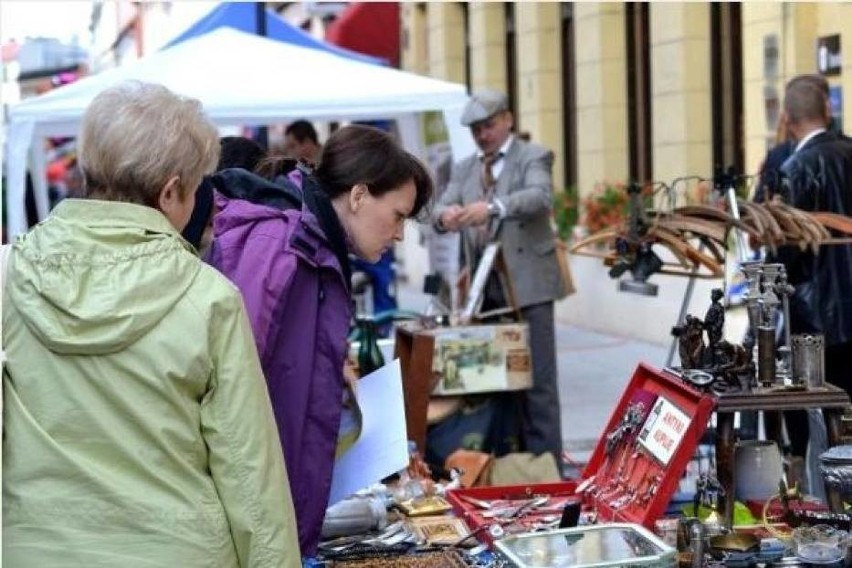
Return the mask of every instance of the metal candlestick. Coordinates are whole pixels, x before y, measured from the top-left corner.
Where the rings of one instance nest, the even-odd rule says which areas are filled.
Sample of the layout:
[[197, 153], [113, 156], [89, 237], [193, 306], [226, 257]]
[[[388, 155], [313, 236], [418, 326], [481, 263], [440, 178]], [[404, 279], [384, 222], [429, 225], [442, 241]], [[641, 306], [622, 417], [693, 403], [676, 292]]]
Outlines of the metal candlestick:
[[779, 350], [779, 379], [790, 378], [793, 384], [798, 384], [799, 380], [792, 371], [791, 352], [791, 344], [790, 319], [789, 298], [795, 291], [794, 287], [788, 283], [786, 271], [785, 267], [781, 264], [776, 283], [774, 287], [774, 292], [781, 298], [782, 304], [784, 323], [784, 345]]

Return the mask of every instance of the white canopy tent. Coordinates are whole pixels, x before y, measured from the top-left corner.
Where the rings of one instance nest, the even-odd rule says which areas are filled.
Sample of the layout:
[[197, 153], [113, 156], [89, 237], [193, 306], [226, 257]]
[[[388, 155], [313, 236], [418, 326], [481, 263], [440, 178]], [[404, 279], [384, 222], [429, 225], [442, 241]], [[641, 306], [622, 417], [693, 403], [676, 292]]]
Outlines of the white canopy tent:
[[458, 157], [474, 151], [470, 134], [459, 122], [461, 110], [467, 99], [464, 86], [362, 62], [249, 34], [223, 27], [132, 63], [94, 75], [41, 96], [26, 100], [12, 107], [9, 114], [6, 203], [7, 211], [7, 234], [11, 238], [27, 230], [24, 201], [26, 166], [30, 159], [39, 218], [44, 218], [48, 211], [43, 138], [54, 136], [76, 136], [87, 105], [102, 90], [126, 79], [159, 83], [179, 94], [199, 99], [212, 121], [219, 125], [262, 125], [300, 118], [330, 120], [397, 119], [404, 145], [413, 151], [419, 150], [420, 140], [417, 113], [431, 110], [443, 112], [454, 156]]

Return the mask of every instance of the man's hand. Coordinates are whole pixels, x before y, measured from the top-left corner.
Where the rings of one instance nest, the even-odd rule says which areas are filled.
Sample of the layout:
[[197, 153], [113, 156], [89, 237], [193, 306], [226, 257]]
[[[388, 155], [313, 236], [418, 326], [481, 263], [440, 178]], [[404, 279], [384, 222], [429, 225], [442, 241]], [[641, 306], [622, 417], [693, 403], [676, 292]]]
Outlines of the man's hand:
[[442, 228], [449, 231], [457, 231], [463, 227], [460, 221], [460, 218], [466, 209], [458, 204], [448, 205], [445, 211], [441, 214], [440, 223]]
[[477, 201], [466, 206], [463, 211], [460, 217], [460, 223], [464, 226], [475, 226], [485, 224], [489, 219], [488, 203], [484, 201]]

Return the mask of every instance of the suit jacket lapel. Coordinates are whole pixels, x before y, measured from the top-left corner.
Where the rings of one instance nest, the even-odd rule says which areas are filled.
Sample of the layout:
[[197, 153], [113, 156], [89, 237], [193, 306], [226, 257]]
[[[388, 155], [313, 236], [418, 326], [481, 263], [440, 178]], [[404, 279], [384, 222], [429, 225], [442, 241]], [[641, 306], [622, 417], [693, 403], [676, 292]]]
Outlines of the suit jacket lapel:
[[466, 203], [472, 202], [481, 199], [482, 193], [481, 168], [481, 162], [475, 155], [471, 162], [464, 184], [464, 199]]

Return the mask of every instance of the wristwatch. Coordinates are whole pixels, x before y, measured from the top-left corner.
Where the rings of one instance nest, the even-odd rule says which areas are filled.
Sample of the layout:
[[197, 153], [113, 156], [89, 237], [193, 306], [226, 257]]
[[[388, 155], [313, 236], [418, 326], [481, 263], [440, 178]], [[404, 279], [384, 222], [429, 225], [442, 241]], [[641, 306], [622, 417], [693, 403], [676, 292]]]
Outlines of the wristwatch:
[[490, 201], [487, 206], [487, 211], [490, 217], [491, 216], [498, 216], [500, 213], [500, 209], [496, 202], [492, 201]]

